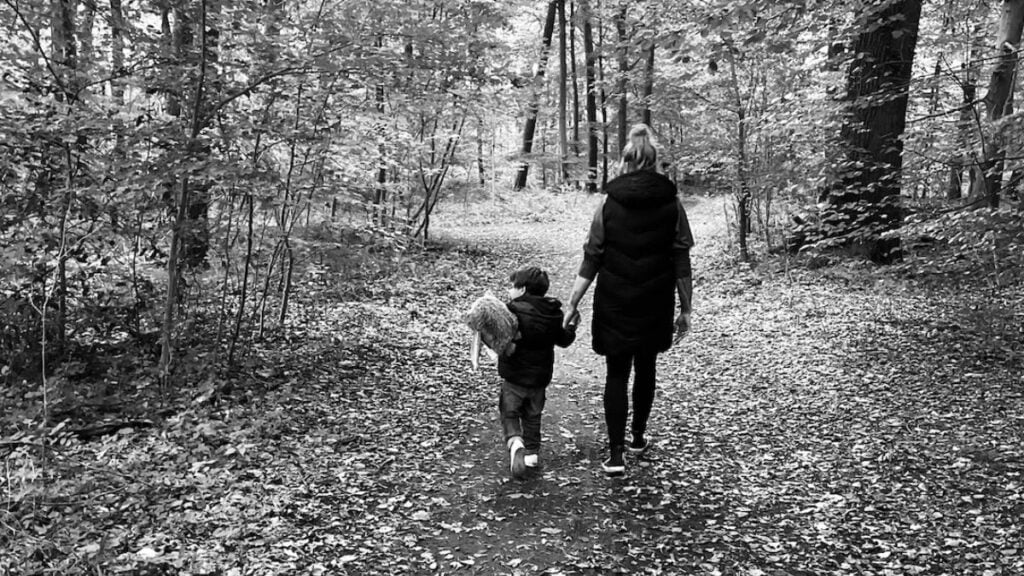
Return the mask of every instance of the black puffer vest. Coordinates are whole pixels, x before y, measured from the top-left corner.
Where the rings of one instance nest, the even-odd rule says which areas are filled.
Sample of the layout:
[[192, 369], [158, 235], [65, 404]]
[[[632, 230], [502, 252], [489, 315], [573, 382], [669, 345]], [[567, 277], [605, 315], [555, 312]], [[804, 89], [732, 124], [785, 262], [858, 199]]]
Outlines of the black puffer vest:
[[671, 346], [673, 333], [675, 278], [672, 247], [679, 215], [675, 186], [667, 177], [651, 171], [639, 171], [619, 176], [609, 182], [606, 189], [607, 195], [603, 210], [603, 220], [605, 233], [603, 262], [596, 281], [592, 330], [594, 351], [602, 355], [630, 353], [642, 350], [663, 352]]

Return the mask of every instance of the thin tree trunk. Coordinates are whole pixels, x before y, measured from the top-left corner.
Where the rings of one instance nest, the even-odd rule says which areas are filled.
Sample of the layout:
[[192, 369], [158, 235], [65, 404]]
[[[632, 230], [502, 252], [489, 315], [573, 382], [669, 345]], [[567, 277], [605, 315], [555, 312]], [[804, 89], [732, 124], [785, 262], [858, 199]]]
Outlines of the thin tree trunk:
[[587, 0], [580, 0], [580, 17], [582, 21], [585, 64], [586, 109], [588, 144], [588, 168], [586, 184], [587, 193], [597, 193], [598, 149], [598, 132], [596, 102], [595, 56], [590, 9]]
[[126, 29], [122, 6], [122, 0], [110, 0], [111, 15], [110, 19], [111, 35], [111, 64], [112, 68], [111, 91], [115, 105], [123, 104], [124, 92], [124, 81], [122, 77], [124, 73], [124, 37]]
[[248, 287], [253, 251], [253, 247], [254, 233], [253, 229], [254, 221], [254, 215], [253, 196], [246, 193], [245, 200], [248, 204], [247, 227], [247, 243], [246, 254], [238, 306], [235, 317], [235, 323], [229, 347], [228, 366], [230, 367], [234, 366], [235, 358], [235, 352], [239, 337], [243, 318], [248, 291]]
[[[381, 141], [378, 152], [378, 165], [376, 177], [377, 186], [374, 193], [373, 220], [383, 227], [386, 223], [386, 196], [387, 162], [383, 136], [385, 131], [385, 87], [383, 83], [378, 83], [375, 89], [376, 103]], [[376, 43], [377, 48], [382, 50], [384, 45], [383, 36], [379, 36]]]
[[737, 117], [737, 174], [740, 188], [737, 197], [737, 217], [740, 257], [743, 262], [750, 261], [748, 239], [751, 226], [750, 208], [751, 194], [748, 177], [746, 107], [742, 99], [736, 67], [735, 57], [731, 50], [727, 50], [730, 67], [731, 78]]
[[619, 71], [616, 87], [619, 102], [618, 103], [617, 123], [618, 129], [618, 153], [621, 154], [626, 143], [628, 124], [627, 77], [629, 71], [626, 20], [627, 11], [624, 6], [615, 18], [615, 23], [617, 35], [617, 54]]
[[644, 72], [643, 103], [642, 122], [648, 126], [652, 126], [652, 120], [651, 107], [653, 95], [654, 76], [655, 68], [655, 51], [656, 45], [653, 37], [646, 48], [645, 53], [646, 60]]
[[580, 115], [577, 62], [576, 32], [579, 16], [575, 1], [570, 0], [570, 47], [569, 54], [571, 69], [572, 102], [573, 118], [572, 146], [574, 158], [579, 157], [580, 141]]
[[55, 63], [56, 80], [59, 90], [55, 93], [58, 101], [71, 101], [76, 97], [75, 72], [77, 68], [77, 53], [75, 35], [75, 21], [76, 5], [75, 0], [51, 0], [51, 60]]
[[[1002, 118], [1013, 113], [1012, 101], [1019, 47], [1024, 27], [1024, 0], [1003, 0], [1001, 7], [1001, 12], [996, 39], [998, 57], [992, 72], [987, 93], [983, 100], [986, 108], [987, 118], [990, 122], [997, 122]], [[1000, 134], [996, 134], [985, 156], [985, 180], [990, 207], [997, 209], [999, 205], [1005, 158], [1005, 145]]]
[[602, 154], [601, 189], [605, 188], [609, 179], [608, 161], [609, 155], [609, 127], [607, 103], [607, 95], [605, 90], [604, 35], [604, 23], [603, 19], [599, 19], [598, 24], [598, 65], [597, 70], [599, 79], [600, 91], [602, 139], [601, 138]]
[[94, 54], [93, 37], [93, 28], [96, 10], [96, 3], [92, 0], [83, 0], [82, 18], [77, 35], [79, 56], [76, 68], [77, 74], [80, 78], [80, 85], [88, 85], [91, 78]]
[[563, 184], [569, 180], [568, 154], [567, 95], [568, 66], [567, 61], [567, 23], [565, 5], [565, 0], [558, 0], [559, 40], [559, 78], [558, 87], [559, 109], [558, 115], [560, 180]]
[[533, 92], [527, 112], [527, 116], [523, 132], [522, 154], [524, 157], [521, 161], [514, 184], [514, 190], [521, 190], [526, 186], [529, 168], [529, 162], [528, 155], [532, 152], [541, 92], [543, 91], [543, 80], [550, 52], [552, 38], [556, 15], [559, 4], [562, 0], [549, 0], [548, 9], [542, 36], [542, 46], [537, 70], [533, 83]]
[[483, 143], [484, 131], [484, 124], [482, 118], [477, 118], [477, 160], [479, 179], [479, 183], [481, 187], [486, 186], [486, 176], [484, 157]]
[[[168, 385], [173, 363], [173, 334], [175, 326], [175, 309], [178, 301], [179, 265], [180, 257], [187, 232], [186, 225], [190, 203], [190, 190], [189, 175], [181, 176], [176, 218], [173, 226], [167, 265], [168, 285], [163, 321], [161, 353], [158, 372], [164, 386]], [[198, 146], [198, 139], [202, 127], [201, 114], [206, 76], [206, 0], [200, 0], [201, 20], [200, 26], [201, 46], [198, 78], [193, 106], [189, 141], [187, 145], [187, 151], [190, 156], [196, 153]]]

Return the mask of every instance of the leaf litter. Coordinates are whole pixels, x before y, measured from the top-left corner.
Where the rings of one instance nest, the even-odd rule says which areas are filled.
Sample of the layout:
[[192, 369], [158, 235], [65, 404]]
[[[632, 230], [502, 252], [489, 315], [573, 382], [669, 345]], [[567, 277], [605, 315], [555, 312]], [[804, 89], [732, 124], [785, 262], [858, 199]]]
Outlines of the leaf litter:
[[[967, 286], [934, 287], [865, 266], [841, 265], [809, 271], [769, 260], [752, 269], [728, 262], [721, 205], [709, 199], [687, 200], [696, 237], [694, 332], [659, 360], [659, 389], [650, 429], [655, 446], [620, 479], [603, 478], [602, 360], [589, 351], [589, 296], [577, 345], [560, 353], [545, 415], [541, 473], [526, 482], [511, 482], [496, 412], [498, 380], [492, 364], [474, 374], [468, 363], [468, 334], [456, 321], [460, 311], [486, 289], [502, 294], [509, 270], [531, 261], [552, 270], [552, 296], [567, 297], [594, 200], [536, 197], [536, 207], [449, 216], [441, 240], [412, 256], [401, 273], [354, 293], [345, 286], [305, 295], [289, 332], [253, 351], [263, 364], [222, 399], [186, 408], [150, 429], [74, 444], [49, 464], [56, 471], [45, 499], [14, 496], [22, 486], [8, 479], [2, 519], [8, 535], [0, 559], [12, 573], [126, 571], [139, 573], [250, 574], [297, 572], [349, 574], [710, 574], [737, 575], [948, 574], [1007, 575], [1024, 573], [1024, 386], [1018, 289], [974, 290]], [[6, 464], [27, 478], [32, 461], [26, 450], [8, 453]]]

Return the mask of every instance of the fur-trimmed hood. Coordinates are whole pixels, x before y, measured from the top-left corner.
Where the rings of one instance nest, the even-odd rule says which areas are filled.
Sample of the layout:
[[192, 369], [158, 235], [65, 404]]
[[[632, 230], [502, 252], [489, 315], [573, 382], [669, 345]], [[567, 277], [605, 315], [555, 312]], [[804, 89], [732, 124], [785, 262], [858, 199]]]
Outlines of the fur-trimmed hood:
[[609, 182], [604, 191], [625, 207], [644, 207], [661, 204], [675, 198], [677, 191], [675, 184], [666, 176], [651, 170], [642, 170], [620, 175]]

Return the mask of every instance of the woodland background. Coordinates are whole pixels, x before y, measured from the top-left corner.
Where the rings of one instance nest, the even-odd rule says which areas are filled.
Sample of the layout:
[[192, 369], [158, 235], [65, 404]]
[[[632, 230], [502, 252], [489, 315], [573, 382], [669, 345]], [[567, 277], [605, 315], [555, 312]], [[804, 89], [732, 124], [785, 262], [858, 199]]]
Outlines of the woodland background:
[[[130, 429], [154, 428], [186, 407], [229, 397], [252, 376], [265, 381], [286, 372], [267, 358], [302, 339], [303, 328], [330, 319], [331, 295], [372, 299], [394, 290], [449, 244], [433, 239], [439, 221], [457, 221], [473, 205], [521, 217], [597, 193], [615, 170], [628, 125], [644, 120], [658, 135], [667, 172], [687, 196], [724, 198], [722, 263], [738, 270], [765, 264], [814, 269], [851, 261], [888, 265], [887, 272], [994, 296], [1019, 285], [1024, 248], [1020, 195], [1024, 187], [1024, 115], [1013, 107], [1019, 91], [1023, 0], [726, 1], [506, 0], [169, 1], [3, 0], [0, 9], [0, 376], [3, 387], [0, 451], [6, 460], [5, 529], [12, 543], [24, 532], [17, 513], [45, 501], [55, 451]], [[538, 203], [535, 211], [505, 210], [517, 198]]]

